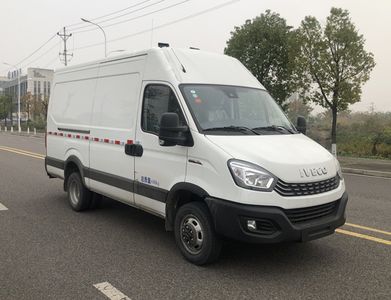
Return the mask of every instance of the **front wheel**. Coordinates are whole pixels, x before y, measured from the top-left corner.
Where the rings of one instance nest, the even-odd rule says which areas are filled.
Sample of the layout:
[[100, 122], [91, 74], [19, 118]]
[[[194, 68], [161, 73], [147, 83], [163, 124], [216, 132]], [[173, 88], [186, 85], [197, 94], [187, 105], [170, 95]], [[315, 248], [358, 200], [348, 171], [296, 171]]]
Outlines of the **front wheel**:
[[185, 258], [196, 265], [202, 265], [210, 263], [218, 259], [221, 249], [221, 241], [214, 230], [212, 218], [206, 205], [201, 202], [190, 202], [179, 208], [175, 218], [175, 237], [177, 245]]

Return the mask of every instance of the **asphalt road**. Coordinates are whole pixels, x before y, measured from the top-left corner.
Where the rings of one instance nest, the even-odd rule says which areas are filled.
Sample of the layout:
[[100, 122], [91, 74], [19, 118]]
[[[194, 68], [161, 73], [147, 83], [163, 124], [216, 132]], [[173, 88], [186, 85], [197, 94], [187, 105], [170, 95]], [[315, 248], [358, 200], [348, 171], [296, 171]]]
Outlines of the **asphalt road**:
[[[322, 239], [306, 243], [267, 245], [252, 245], [230, 242], [225, 245], [221, 258], [217, 263], [206, 267], [197, 267], [185, 261], [176, 248], [173, 235], [165, 232], [163, 220], [109, 199], [104, 200], [102, 207], [82, 213], [73, 212], [70, 208], [60, 180], [48, 178], [44, 171], [43, 160], [34, 153], [44, 154], [44, 139], [14, 136], [0, 133], [0, 299], [109, 299], [93, 285], [106, 281], [131, 299], [391, 299], [391, 179], [386, 179], [345, 174], [350, 200], [348, 207], [348, 224], [343, 227], [343, 231]], [[32, 152], [23, 154], [4, 150], [4, 146]], [[371, 230], [354, 227], [356, 225], [371, 227]]]

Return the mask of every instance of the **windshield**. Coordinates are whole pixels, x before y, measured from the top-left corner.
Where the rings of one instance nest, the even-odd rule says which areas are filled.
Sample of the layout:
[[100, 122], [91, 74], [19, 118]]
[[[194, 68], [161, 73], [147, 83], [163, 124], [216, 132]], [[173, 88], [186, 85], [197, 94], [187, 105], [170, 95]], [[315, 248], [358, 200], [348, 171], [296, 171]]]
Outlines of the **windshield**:
[[206, 134], [288, 134], [297, 133], [295, 129], [271, 96], [264, 90], [251, 88], [219, 85], [192, 85], [181, 85], [181, 89], [187, 103], [190, 108], [200, 130]]

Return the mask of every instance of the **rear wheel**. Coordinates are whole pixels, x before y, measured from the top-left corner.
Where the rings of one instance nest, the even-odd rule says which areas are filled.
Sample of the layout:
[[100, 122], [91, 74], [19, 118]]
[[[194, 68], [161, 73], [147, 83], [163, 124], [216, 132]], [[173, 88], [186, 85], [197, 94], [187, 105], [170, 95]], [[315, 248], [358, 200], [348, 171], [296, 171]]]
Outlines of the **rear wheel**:
[[100, 208], [101, 204], [102, 204], [103, 196], [100, 194], [93, 192], [92, 193], [92, 194], [90, 202], [89, 209], [95, 209]]
[[73, 210], [78, 211], [86, 210], [89, 206], [91, 201], [91, 193], [84, 185], [81, 178], [80, 174], [77, 172], [72, 172], [69, 176], [67, 180], [67, 187], [68, 197], [69, 203]]
[[218, 259], [221, 249], [221, 241], [214, 230], [212, 218], [206, 205], [201, 202], [190, 202], [179, 208], [175, 218], [175, 237], [177, 245], [185, 258], [196, 265], [202, 265], [210, 263]]

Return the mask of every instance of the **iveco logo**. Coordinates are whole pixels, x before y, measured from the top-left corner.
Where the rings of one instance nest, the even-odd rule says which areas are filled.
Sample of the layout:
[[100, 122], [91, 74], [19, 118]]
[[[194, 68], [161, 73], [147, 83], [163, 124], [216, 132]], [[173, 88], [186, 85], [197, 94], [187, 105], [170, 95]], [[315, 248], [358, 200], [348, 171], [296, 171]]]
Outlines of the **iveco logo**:
[[327, 170], [326, 167], [321, 167], [317, 168], [303, 168], [298, 171], [300, 171], [300, 175], [302, 178], [314, 176], [318, 176], [325, 175], [327, 174]]

